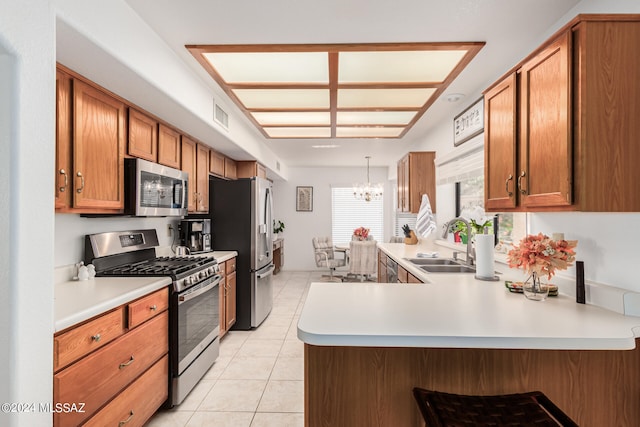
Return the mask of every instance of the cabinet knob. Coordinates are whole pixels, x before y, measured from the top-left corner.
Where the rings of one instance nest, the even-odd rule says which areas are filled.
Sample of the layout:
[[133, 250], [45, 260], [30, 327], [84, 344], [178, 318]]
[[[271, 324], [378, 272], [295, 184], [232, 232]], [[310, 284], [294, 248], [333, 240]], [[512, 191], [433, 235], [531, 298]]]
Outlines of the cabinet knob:
[[92, 336], [91, 335], [91, 339], [96, 342], [99, 342], [101, 338], [101, 334], [97, 334]]
[[59, 187], [59, 191], [61, 192], [65, 192], [68, 185], [68, 175], [65, 169], [60, 169], [59, 172], [59, 174], [64, 176], [64, 185], [61, 187]]
[[509, 191], [509, 181], [513, 180], [513, 176], [514, 175], [510, 174], [509, 175], [505, 182], [505, 189], [509, 197], [510, 197], [514, 194], [513, 193], [512, 191]]
[[155, 305], [153, 305], [149, 307], [151, 311], [156, 311], [157, 309], [157, 305], [153, 304]]
[[518, 178], [518, 187], [520, 191], [521, 194], [525, 195], [527, 194], [527, 190], [524, 188], [523, 187], [522, 182], [522, 178], [526, 177], [526, 172], [524, 171], [523, 170]]
[[80, 188], [77, 189], [77, 193], [81, 193], [83, 191], [85, 184], [85, 179], [82, 173], [81, 172], [77, 172], [77, 178], [78, 176], [81, 180], [81, 184]]

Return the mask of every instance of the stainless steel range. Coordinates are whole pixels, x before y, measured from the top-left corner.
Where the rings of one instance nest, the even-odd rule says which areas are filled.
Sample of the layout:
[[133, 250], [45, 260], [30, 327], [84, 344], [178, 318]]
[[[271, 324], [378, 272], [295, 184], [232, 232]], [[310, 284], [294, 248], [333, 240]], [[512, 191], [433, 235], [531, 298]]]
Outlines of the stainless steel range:
[[100, 277], [115, 276], [123, 277], [138, 276], [169, 276], [172, 280], [172, 290], [170, 294], [169, 323], [169, 350], [170, 370], [168, 407], [179, 404], [199, 381], [215, 361], [219, 353], [219, 284], [221, 277], [217, 261], [212, 257], [197, 256], [179, 257], [156, 257], [156, 248], [159, 246], [156, 229], [102, 233], [85, 236], [85, 263], [93, 263], [96, 268], [96, 275]]

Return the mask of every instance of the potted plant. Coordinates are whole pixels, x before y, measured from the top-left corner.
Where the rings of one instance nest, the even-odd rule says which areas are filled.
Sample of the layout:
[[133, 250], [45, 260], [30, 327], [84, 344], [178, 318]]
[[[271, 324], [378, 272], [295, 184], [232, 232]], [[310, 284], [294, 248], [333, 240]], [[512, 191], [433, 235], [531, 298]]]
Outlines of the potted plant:
[[279, 233], [283, 232], [285, 228], [285, 224], [282, 221], [278, 220], [279, 221], [274, 220], [273, 223], [273, 239], [275, 240], [279, 237]]

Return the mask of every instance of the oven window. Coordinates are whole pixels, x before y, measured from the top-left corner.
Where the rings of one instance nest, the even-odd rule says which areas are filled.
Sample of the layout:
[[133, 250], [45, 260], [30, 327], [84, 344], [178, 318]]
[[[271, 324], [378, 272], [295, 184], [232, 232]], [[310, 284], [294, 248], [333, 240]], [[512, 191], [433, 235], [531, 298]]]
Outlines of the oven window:
[[[207, 291], [195, 297], [182, 302], [178, 306], [178, 360], [181, 366], [186, 357], [195, 358], [199, 352], [198, 348], [203, 349], [207, 345], [214, 340], [218, 333], [219, 323], [219, 286], [217, 285], [212, 287]], [[194, 288], [191, 288], [180, 295], [184, 295]], [[195, 351], [196, 354], [189, 354]]]

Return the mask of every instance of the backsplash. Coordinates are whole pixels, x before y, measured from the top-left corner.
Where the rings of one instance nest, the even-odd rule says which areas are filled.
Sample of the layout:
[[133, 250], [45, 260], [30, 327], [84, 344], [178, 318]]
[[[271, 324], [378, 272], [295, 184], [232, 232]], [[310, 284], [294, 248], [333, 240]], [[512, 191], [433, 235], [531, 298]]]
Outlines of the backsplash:
[[123, 231], [143, 229], [156, 229], [160, 246], [171, 246], [173, 237], [168, 237], [167, 224], [172, 223], [176, 231], [179, 218], [157, 217], [122, 217], [88, 218], [75, 214], [55, 214], [54, 256], [54, 267], [61, 267], [77, 263], [84, 258], [84, 241], [85, 235], [110, 231]]

